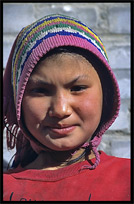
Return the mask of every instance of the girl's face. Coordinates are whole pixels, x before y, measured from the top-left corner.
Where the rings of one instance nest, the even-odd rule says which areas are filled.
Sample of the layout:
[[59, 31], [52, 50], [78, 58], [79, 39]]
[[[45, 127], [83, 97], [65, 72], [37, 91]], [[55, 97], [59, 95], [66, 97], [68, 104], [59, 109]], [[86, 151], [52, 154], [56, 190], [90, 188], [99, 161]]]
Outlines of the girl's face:
[[98, 126], [100, 121], [102, 110], [102, 90], [100, 80], [97, 73], [90, 63], [83, 57], [79, 55], [71, 54], [60, 54], [49, 57], [39, 63], [29, 79], [24, 95], [22, 103], [22, 107], [24, 119], [25, 124], [30, 133], [39, 141], [44, 145], [54, 150], [61, 151], [70, 150], [75, 148], [90, 140], [91, 137]]

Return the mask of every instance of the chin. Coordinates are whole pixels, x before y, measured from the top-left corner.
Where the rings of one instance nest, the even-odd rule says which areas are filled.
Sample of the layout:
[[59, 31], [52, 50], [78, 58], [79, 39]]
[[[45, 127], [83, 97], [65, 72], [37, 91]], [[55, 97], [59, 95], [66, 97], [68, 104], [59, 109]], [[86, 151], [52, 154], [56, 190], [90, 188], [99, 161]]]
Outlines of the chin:
[[73, 150], [79, 147], [81, 145], [76, 144], [78, 145], [73, 145], [73, 146], [68, 144], [67, 146], [67, 142], [65, 145], [63, 144], [58, 145], [60, 144], [57, 145], [53, 145], [48, 148], [55, 150], [56, 151], [68, 151]]
[[54, 146], [56, 147], [48, 147], [51, 149], [55, 151], [69, 151], [75, 149], [75, 147], [60, 147]]

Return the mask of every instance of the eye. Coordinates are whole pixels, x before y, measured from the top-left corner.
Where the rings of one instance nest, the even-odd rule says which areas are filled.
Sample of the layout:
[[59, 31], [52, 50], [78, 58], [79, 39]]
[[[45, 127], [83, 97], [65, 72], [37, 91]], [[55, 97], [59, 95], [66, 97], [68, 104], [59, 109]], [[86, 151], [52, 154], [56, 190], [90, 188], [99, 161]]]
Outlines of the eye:
[[80, 85], [75, 85], [77, 86], [73, 86], [71, 89], [71, 92], [80, 92], [84, 91], [87, 87], [88, 86]]
[[49, 96], [50, 94], [50, 90], [49, 90], [45, 88], [34, 88], [31, 90], [31, 94], [36, 95], [44, 95]]

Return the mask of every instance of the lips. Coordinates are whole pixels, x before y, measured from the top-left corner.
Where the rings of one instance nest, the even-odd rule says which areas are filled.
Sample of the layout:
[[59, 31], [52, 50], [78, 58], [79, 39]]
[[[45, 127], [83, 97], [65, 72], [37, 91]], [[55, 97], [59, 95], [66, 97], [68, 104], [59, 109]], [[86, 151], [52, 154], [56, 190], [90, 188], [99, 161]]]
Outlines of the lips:
[[52, 126], [46, 127], [50, 130], [48, 131], [52, 131], [54, 133], [61, 135], [66, 135], [72, 132], [76, 127], [75, 125], [64, 125], [60, 126]]

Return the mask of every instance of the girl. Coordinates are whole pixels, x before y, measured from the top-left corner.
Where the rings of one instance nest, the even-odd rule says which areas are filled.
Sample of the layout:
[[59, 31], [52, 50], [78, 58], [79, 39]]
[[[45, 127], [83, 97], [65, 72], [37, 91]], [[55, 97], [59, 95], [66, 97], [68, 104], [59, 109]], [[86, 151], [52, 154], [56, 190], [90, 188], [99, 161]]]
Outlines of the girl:
[[124, 159], [106, 155], [103, 151], [96, 151], [103, 134], [111, 125], [118, 115], [120, 103], [120, 97], [118, 85], [114, 75], [108, 63], [107, 55], [104, 47], [98, 36], [89, 28], [79, 21], [73, 18], [61, 15], [53, 15], [45, 17], [22, 29], [18, 35], [13, 45], [4, 75], [4, 108], [3, 123], [7, 130], [7, 146], [12, 149], [16, 146], [16, 152], [13, 164], [11, 169], [4, 173], [3, 188], [3, 200], [6, 201], [104, 201], [130, 201], [130, 163], [129, 159]]

